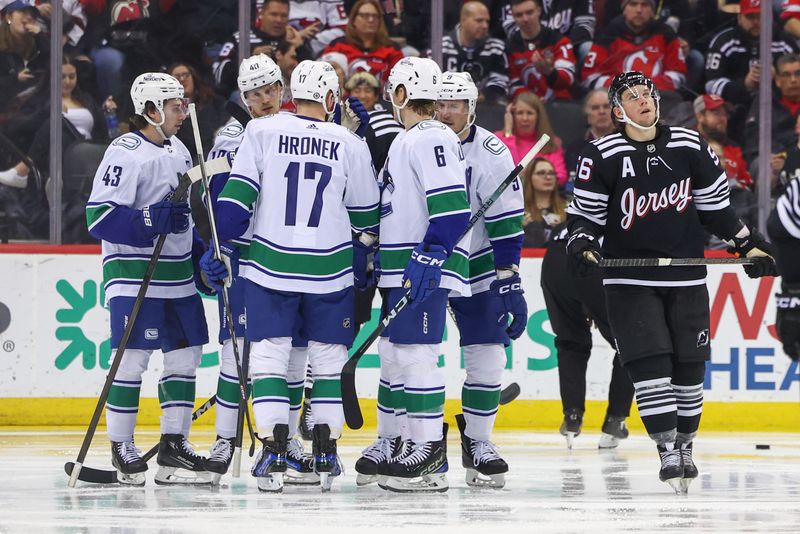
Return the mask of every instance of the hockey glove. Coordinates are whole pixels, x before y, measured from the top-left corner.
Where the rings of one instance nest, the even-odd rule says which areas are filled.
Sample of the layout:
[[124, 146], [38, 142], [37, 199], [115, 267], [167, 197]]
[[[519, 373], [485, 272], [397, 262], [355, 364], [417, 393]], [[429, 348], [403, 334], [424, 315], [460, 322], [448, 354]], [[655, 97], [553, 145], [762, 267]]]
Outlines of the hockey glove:
[[189, 229], [190, 223], [189, 217], [190, 209], [188, 203], [184, 201], [176, 203], [168, 200], [164, 200], [142, 208], [142, 219], [146, 230], [150, 232], [153, 237], [159, 234], [181, 233], [185, 232]]
[[200, 261], [200, 267], [211, 285], [219, 294], [222, 290], [222, 286], [230, 287], [233, 281], [238, 277], [239, 263], [239, 249], [234, 245], [227, 243], [220, 244], [220, 251], [222, 255], [222, 261], [218, 260], [214, 258], [214, 247], [212, 241], [212, 246], [204, 253]]
[[567, 242], [566, 249], [567, 254], [570, 260], [570, 265], [578, 277], [587, 277], [599, 266], [599, 262], [603, 259], [598, 246], [596, 237], [590, 233], [581, 228], [577, 228], [570, 236]]
[[771, 244], [767, 242], [763, 235], [755, 229], [750, 229], [744, 226], [737, 235], [727, 242], [730, 246], [727, 251], [741, 257], [754, 258], [757, 262], [749, 265], [744, 265], [744, 272], [751, 278], [758, 278], [764, 276], [778, 276], [777, 270], [774, 259], [774, 255]]
[[784, 352], [794, 361], [800, 361], [800, 284], [794, 284], [792, 287], [785, 283], [783, 287], [783, 292], [775, 295], [777, 312], [776, 319], [776, 328], [779, 338], [783, 345]]
[[341, 124], [363, 139], [370, 121], [368, 112], [364, 106], [358, 98], [349, 96], [342, 106], [342, 117]]
[[369, 271], [369, 260], [371, 255], [374, 254], [374, 244], [377, 236], [364, 232], [354, 235], [353, 242], [353, 265], [354, 285], [356, 289], [363, 290], [369, 287], [370, 280]]
[[192, 254], [192, 260], [194, 271], [193, 279], [197, 290], [201, 293], [208, 296], [214, 296], [216, 292], [203, 272], [200, 266], [200, 261], [207, 250], [206, 246], [195, 227], [193, 231]]
[[[507, 326], [506, 331], [511, 339], [517, 339], [524, 333], [527, 323], [527, 306], [519, 274], [513, 270], [499, 269], [497, 279], [492, 282], [490, 289], [492, 296], [495, 301], [499, 314], [497, 321], [499, 325]], [[512, 316], [511, 325], [507, 325], [509, 312]]]
[[412, 252], [411, 258], [403, 274], [403, 287], [410, 289], [411, 301], [410, 306], [415, 307], [431, 296], [439, 288], [442, 267], [447, 258], [446, 248], [440, 245], [428, 245], [422, 242]]

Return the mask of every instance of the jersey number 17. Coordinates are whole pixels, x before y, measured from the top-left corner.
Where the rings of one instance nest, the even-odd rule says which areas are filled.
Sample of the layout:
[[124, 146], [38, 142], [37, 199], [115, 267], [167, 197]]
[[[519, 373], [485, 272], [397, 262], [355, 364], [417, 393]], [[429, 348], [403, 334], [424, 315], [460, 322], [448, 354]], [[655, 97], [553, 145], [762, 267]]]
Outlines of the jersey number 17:
[[[318, 227], [323, 206], [323, 194], [332, 177], [332, 168], [327, 165], [315, 162], [305, 162], [303, 176], [304, 180], [316, 180], [319, 172], [319, 180], [317, 184], [315, 196], [307, 224], [308, 227]], [[291, 162], [283, 176], [288, 179], [285, 218], [285, 226], [296, 226], [298, 193], [300, 169], [300, 162]]]

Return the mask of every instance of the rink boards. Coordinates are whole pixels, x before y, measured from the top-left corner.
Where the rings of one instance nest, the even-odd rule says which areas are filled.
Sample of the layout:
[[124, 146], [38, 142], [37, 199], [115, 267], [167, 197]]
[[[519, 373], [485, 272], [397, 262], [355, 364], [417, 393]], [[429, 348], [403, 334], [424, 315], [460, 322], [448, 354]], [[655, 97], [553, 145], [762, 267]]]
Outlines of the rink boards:
[[[97, 247], [0, 247], [0, 346], [0, 425], [85, 425], [103, 383], [110, 356], [108, 316], [101, 284], [101, 262]], [[779, 288], [779, 279], [749, 280], [737, 265], [709, 267], [708, 283], [711, 306], [712, 359], [705, 382], [704, 428], [719, 430], [800, 430], [800, 370], [783, 353], [774, 331], [775, 308], [772, 296]], [[530, 314], [526, 334], [508, 349], [508, 362], [504, 385], [516, 380], [523, 391], [518, 400], [500, 410], [498, 425], [506, 427], [552, 429], [560, 420], [557, 361], [552, 334], [539, 284], [541, 260], [539, 251], [529, 250], [522, 262], [521, 272]], [[587, 425], [601, 424], [613, 352], [595, 329], [595, 344], [587, 375]], [[448, 412], [457, 412], [463, 373], [457, 330], [449, 317], [439, 363], [446, 369]], [[204, 299], [212, 342], [205, 348], [197, 383], [197, 398], [201, 402], [212, 395], [216, 386], [218, 359], [216, 337], [218, 322], [215, 300]], [[374, 347], [363, 357], [358, 376], [358, 386], [367, 425], [373, 424], [378, 377], [378, 358]], [[140, 422], [157, 424], [159, 412], [156, 398], [156, 383], [161, 370], [161, 358], [155, 353], [143, 382]], [[362, 328], [361, 339], [375, 326], [378, 304], [376, 299], [372, 322]], [[210, 424], [214, 418], [206, 415], [200, 424]]]

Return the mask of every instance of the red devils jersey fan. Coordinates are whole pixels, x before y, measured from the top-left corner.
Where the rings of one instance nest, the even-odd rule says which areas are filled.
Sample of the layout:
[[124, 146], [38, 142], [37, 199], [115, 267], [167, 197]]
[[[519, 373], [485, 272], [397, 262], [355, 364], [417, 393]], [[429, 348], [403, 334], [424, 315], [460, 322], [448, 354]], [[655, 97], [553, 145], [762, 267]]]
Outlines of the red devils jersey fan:
[[672, 28], [655, 18], [655, 0], [624, 0], [622, 14], [611, 21], [605, 29], [595, 40], [584, 61], [582, 69], [583, 84], [587, 89], [607, 87], [616, 73], [624, 71], [637, 70], [648, 76], [659, 90], [675, 90], [684, 84], [687, 71], [685, 60], [681, 51], [679, 41]]
[[[738, 220], [730, 206], [727, 179], [717, 157], [695, 130], [659, 125], [659, 93], [653, 81], [640, 72], [627, 72], [615, 76], [608, 91], [613, 117], [621, 130], [591, 142], [580, 155], [572, 205], [567, 208], [569, 235], [567, 251], [579, 273], [595, 268], [604, 255], [611, 258], [684, 257], [702, 258], [705, 239], [703, 227], [730, 243], [732, 251], [757, 261], [744, 269], [751, 278], [777, 273], [769, 245], [761, 235]], [[698, 430], [702, 407], [705, 362], [710, 358], [709, 305], [705, 266], [684, 267], [608, 268], [602, 271], [609, 320], [619, 356], [633, 383], [640, 415], [650, 437], [656, 442], [661, 461], [660, 479], [670, 484], [679, 493], [685, 493], [698, 471], [692, 459], [692, 444]], [[598, 240], [603, 237], [602, 251]]]
[[511, 30], [506, 45], [506, 53], [508, 57], [510, 82], [509, 91], [512, 97], [517, 93], [530, 90], [546, 102], [555, 99], [571, 99], [571, 88], [575, 81], [575, 72], [576, 62], [572, 44], [569, 39], [554, 30], [544, 27], [540, 21], [542, 10], [538, 0], [511, 0], [511, 8], [516, 26]]

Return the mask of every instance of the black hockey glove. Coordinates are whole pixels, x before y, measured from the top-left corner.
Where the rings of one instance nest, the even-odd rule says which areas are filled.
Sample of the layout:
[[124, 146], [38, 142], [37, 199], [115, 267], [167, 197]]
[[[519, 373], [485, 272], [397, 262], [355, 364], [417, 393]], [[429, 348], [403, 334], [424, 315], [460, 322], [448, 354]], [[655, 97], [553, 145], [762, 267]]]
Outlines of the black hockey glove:
[[753, 258], [757, 261], [752, 264], [743, 266], [745, 273], [751, 278], [759, 278], [763, 276], [777, 276], [778, 274], [774, 259], [774, 253], [771, 245], [758, 230], [743, 227], [741, 231], [728, 242], [730, 246], [727, 251], [741, 257]]
[[776, 320], [776, 328], [779, 338], [783, 345], [783, 350], [792, 360], [796, 361], [800, 360], [800, 284], [784, 284], [782, 293], [775, 294], [777, 311]]
[[576, 228], [567, 240], [566, 250], [569, 260], [570, 267], [578, 277], [587, 277], [598, 267], [602, 257], [598, 245], [596, 237], [582, 228]]

